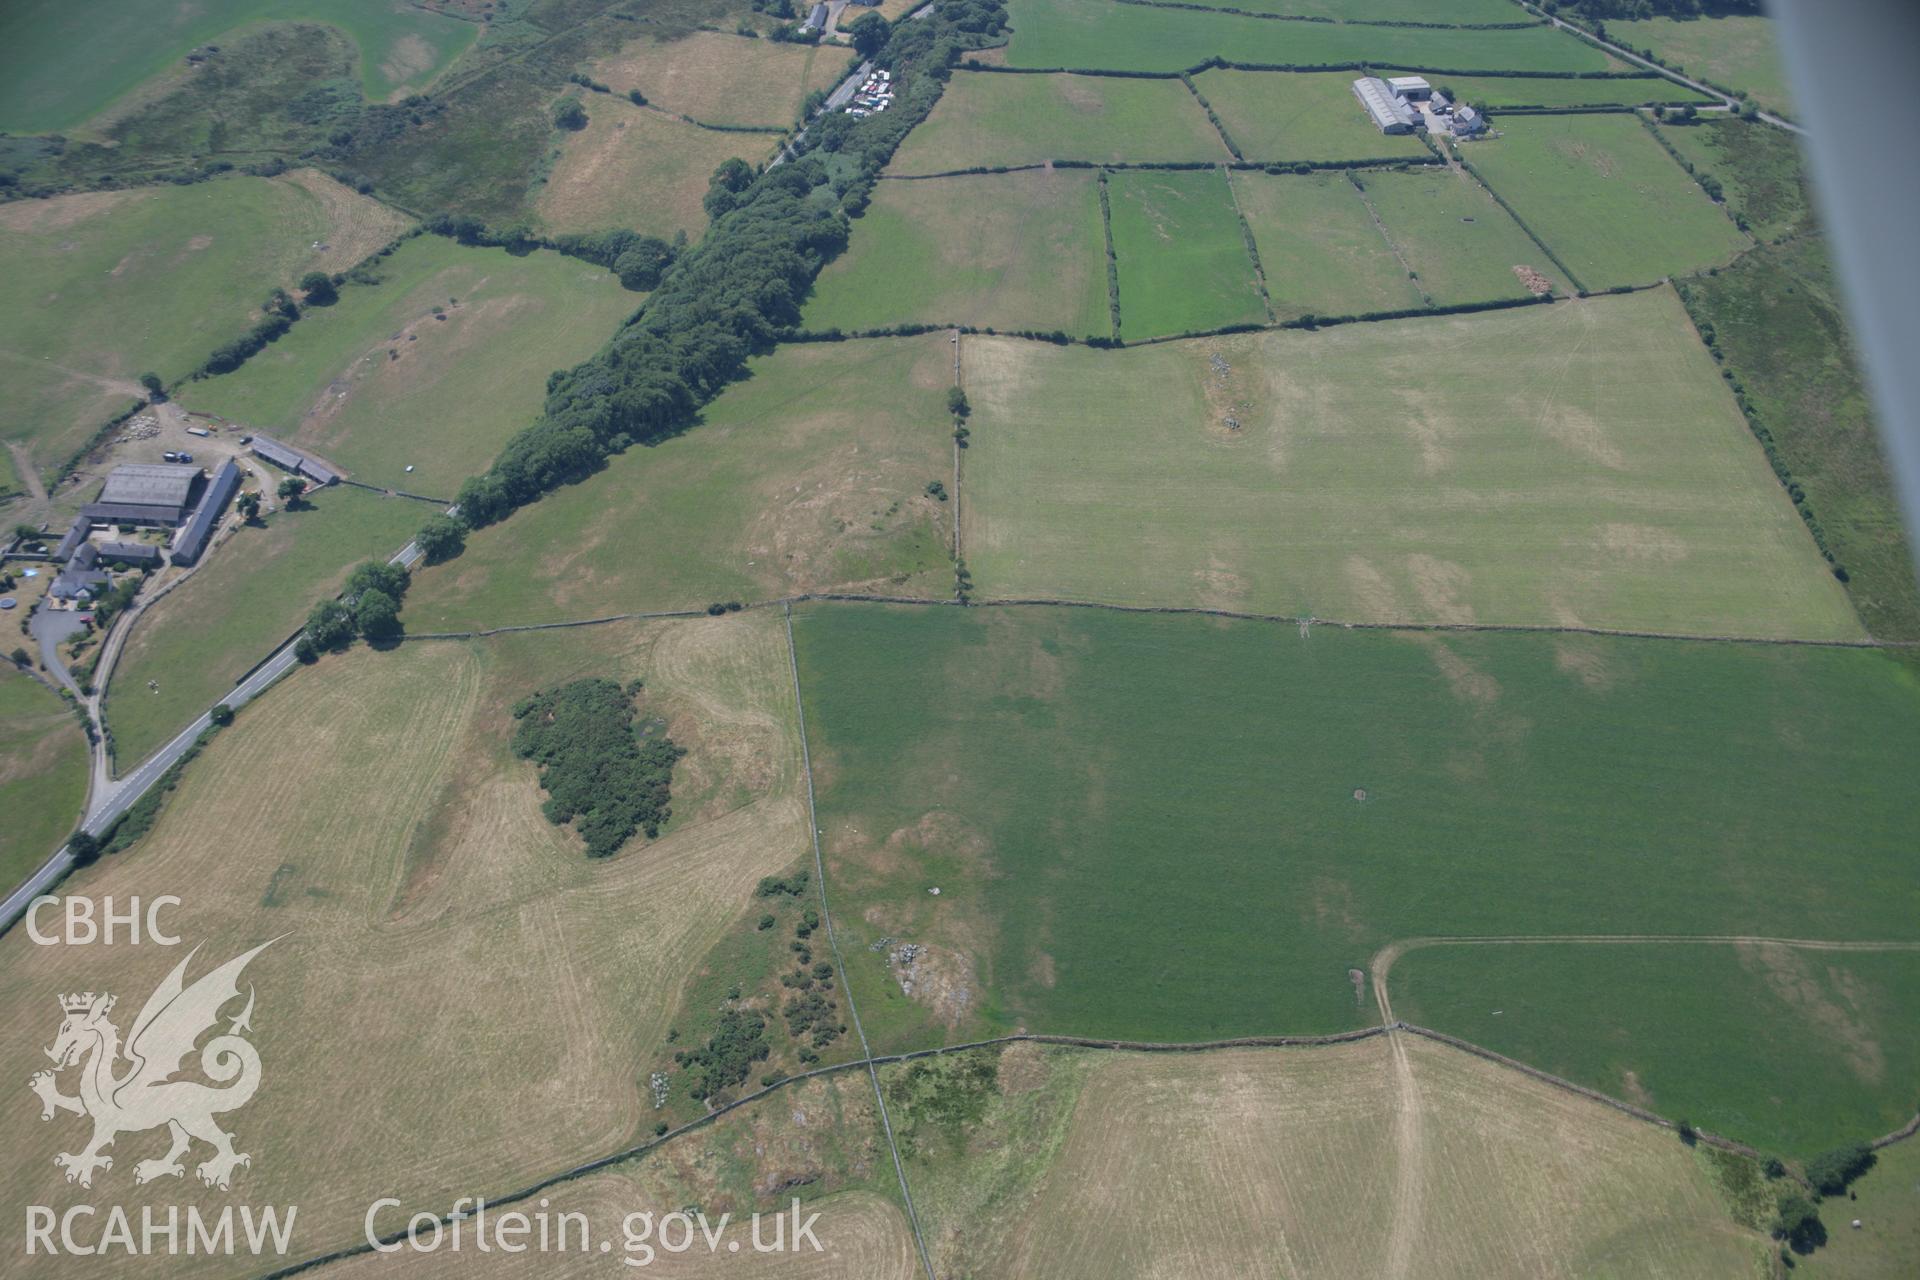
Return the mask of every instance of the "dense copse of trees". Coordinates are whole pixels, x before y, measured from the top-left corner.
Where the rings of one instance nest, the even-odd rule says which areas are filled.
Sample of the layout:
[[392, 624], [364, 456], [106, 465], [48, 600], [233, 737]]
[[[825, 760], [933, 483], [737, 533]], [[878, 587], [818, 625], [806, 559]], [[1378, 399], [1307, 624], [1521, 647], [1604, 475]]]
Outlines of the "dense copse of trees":
[[517, 723], [511, 746], [516, 755], [540, 766], [540, 785], [549, 793], [542, 812], [556, 826], [572, 822], [592, 858], [611, 856], [638, 830], [653, 838], [668, 818], [672, 771], [685, 752], [664, 735], [640, 738], [633, 729], [634, 709], [629, 691], [610, 679], [586, 678], [530, 695], [512, 709]]
[[555, 104], [552, 110], [552, 119], [555, 127], [569, 131], [583, 130], [588, 122], [588, 115], [580, 101], [573, 98], [564, 98]]
[[357, 635], [375, 642], [389, 641], [400, 635], [398, 612], [411, 578], [407, 570], [399, 565], [369, 560], [353, 569], [339, 598], [319, 602], [311, 611], [300, 639], [305, 647], [296, 646], [302, 661], [311, 661], [319, 652], [346, 648]]
[[1807, 1162], [1806, 1169], [1807, 1179], [1820, 1194], [1829, 1196], [1843, 1194], [1852, 1182], [1872, 1168], [1876, 1161], [1875, 1153], [1863, 1143], [1857, 1143], [1852, 1145], [1824, 1153]]
[[416, 535], [415, 544], [429, 565], [443, 562], [456, 556], [464, 546], [466, 528], [457, 520], [443, 514], [431, 518]]
[[759, 1014], [729, 1008], [721, 1013], [714, 1032], [705, 1045], [695, 1049], [675, 1052], [675, 1062], [689, 1071], [691, 1078], [690, 1094], [696, 1099], [708, 1100], [746, 1081], [753, 1063], [766, 1060], [771, 1048], [765, 1037], [766, 1021]]
[[305, 303], [312, 306], [328, 306], [339, 300], [334, 280], [328, 274], [316, 270], [306, 273], [298, 283]]
[[[655, 443], [692, 425], [698, 410], [740, 373], [749, 355], [769, 348], [781, 332], [793, 329], [816, 273], [848, 243], [847, 215], [863, 211], [876, 176], [906, 132], [929, 112], [961, 51], [979, 46], [1005, 22], [998, 0], [938, 0], [932, 18], [896, 26], [875, 61], [891, 69], [901, 87], [893, 110], [859, 121], [841, 112], [820, 119], [808, 130], [797, 157], [754, 176], [732, 161], [717, 171], [707, 199], [715, 218], [705, 240], [666, 266], [646, 307], [595, 358], [549, 379], [543, 417], [514, 438], [487, 472], [464, 483], [457, 497], [460, 519], [470, 530], [493, 523], [553, 489], [588, 477], [611, 455], [638, 443]], [[828, 166], [816, 152], [832, 153], [855, 164]]]

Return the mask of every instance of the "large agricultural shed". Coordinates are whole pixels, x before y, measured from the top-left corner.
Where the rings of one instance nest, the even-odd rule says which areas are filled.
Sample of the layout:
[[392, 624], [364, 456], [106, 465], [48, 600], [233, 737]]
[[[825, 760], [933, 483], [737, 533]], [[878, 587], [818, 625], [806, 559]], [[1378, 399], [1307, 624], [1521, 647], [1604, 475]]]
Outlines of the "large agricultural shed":
[[227, 459], [215, 473], [201, 502], [176, 542], [171, 555], [172, 562], [177, 565], [191, 565], [201, 556], [216, 526], [222, 509], [239, 485], [241, 473], [232, 459]]
[[1414, 112], [1393, 90], [1385, 81], [1377, 77], [1362, 77], [1353, 82], [1353, 90], [1375, 125], [1384, 134], [1406, 134], [1415, 131], [1416, 121]]
[[124, 464], [113, 469], [95, 501], [85, 506], [81, 514], [91, 521], [176, 527], [185, 519], [203, 474], [196, 466], [171, 464]]

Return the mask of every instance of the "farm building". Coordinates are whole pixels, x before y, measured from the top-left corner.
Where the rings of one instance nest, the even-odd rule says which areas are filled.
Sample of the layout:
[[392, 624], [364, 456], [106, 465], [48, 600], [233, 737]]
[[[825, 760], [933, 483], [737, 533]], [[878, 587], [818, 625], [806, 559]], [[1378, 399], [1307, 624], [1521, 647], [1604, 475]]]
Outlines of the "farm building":
[[1387, 83], [1394, 95], [1408, 101], [1420, 101], [1428, 99], [1432, 93], [1432, 87], [1425, 78], [1418, 76], [1404, 76], [1390, 78]]
[[119, 563], [135, 567], [158, 567], [161, 563], [161, 550], [152, 544], [111, 541], [97, 544], [98, 559], [112, 563]]
[[255, 455], [281, 469], [307, 478], [317, 484], [325, 486], [337, 483], [341, 476], [329, 466], [268, 436], [254, 435], [249, 446]]
[[99, 556], [92, 542], [84, 542], [55, 578], [49, 589], [49, 594], [58, 599], [71, 601], [89, 599], [106, 587], [109, 581], [108, 573], [97, 568]]
[[1387, 82], [1377, 77], [1362, 77], [1353, 82], [1353, 91], [1376, 126], [1384, 134], [1408, 134], [1416, 129], [1416, 115], [1406, 102], [1394, 94]]
[[1472, 137], [1485, 132], [1489, 127], [1484, 115], [1468, 105], [1462, 104], [1455, 109], [1450, 119], [1451, 132], [1457, 137]]
[[91, 522], [83, 515], [76, 515], [70, 527], [57, 546], [52, 557], [56, 562], [63, 563], [72, 557], [82, 543], [86, 540], [91, 528]]
[[217, 525], [223, 507], [240, 485], [240, 472], [236, 464], [229, 458], [215, 473], [197, 509], [176, 541], [171, 553], [172, 564], [185, 566], [195, 563], [204, 551]]
[[803, 24], [803, 31], [822, 32], [828, 20], [828, 6], [824, 3], [816, 3], [812, 8], [807, 18]]
[[192, 505], [196, 490], [203, 478], [202, 472], [195, 466], [168, 464], [123, 464], [112, 471], [96, 500], [82, 508], [81, 514], [91, 522], [173, 527], [181, 524]]

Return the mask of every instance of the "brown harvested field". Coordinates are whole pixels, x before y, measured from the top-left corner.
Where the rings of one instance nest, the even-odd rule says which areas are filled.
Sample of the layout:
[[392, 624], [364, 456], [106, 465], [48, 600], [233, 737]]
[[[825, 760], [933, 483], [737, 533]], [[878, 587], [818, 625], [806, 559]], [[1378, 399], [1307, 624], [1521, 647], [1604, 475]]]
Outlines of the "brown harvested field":
[[[547, 1190], [542, 1197], [557, 1227], [559, 1213], [584, 1215], [587, 1248], [581, 1250], [579, 1218], [570, 1225], [569, 1247], [542, 1255], [536, 1273], [543, 1277], [603, 1276], [627, 1269], [600, 1252], [598, 1240], [608, 1239], [614, 1260], [633, 1260], [640, 1274], [685, 1277], [778, 1277], [782, 1280], [911, 1280], [919, 1266], [907, 1218], [897, 1203], [897, 1183], [877, 1121], [872, 1088], [865, 1072], [854, 1071], [794, 1085], [637, 1158]], [[482, 1256], [470, 1246], [461, 1254], [365, 1256], [327, 1272], [341, 1280], [359, 1280], [386, 1275], [530, 1275], [527, 1257]], [[751, 1214], [787, 1211], [789, 1232], [794, 1197], [802, 1197], [801, 1218], [820, 1215], [812, 1230], [822, 1249], [757, 1255], [752, 1248]], [[659, 1219], [690, 1207], [703, 1215], [721, 1243], [717, 1252], [708, 1249], [696, 1225], [691, 1248], [678, 1255], [659, 1249]], [[653, 1215], [652, 1257], [637, 1243], [629, 1253], [625, 1229], [631, 1214]], [[410, 1206], [379, 1221], [382, 1231], [401, 1229]], [[773, 1243], [771, 1221], [762, 1224], [762, 1242]], [[722, 1214], [732, 1215], [722, 1236]], [[678, 1225], [666, 1229], [676, 1244]]]
[[680, 121], [660, 111], [636, 107], [622, 99], [593, 95], [587, 103], [590, 123], [580, 132], [566, 135], [564, 147], [535, 206], [546, 229], [562, 234], [621, 227], [667, 238], [681, 230], [696, 238], [706, 226], [702, 203], [711, 173], [724, 161], [735, 156], [757, 166], [771, 155], [778, 135], [713, 131]]
[[1703, 1157], [1652, 1126], [1465, 1053], [1408, 1037], [1405, 1076], [1397, 1069], [1393, 1042], [1384, 1037], [1330, 1048], [1230, 1050], [1189, 1055], [1111, 1055], [1090, 1068], [1058, 1156], [995, 1240], [972, 1237], [967, 1255], [936, 1258], [941, 1272], [1074, 1277], [1210, 1275], [1544, 1277], [1607, 1275], [1704, 1277], [1759, 1274], [1768, 1240], [1735, 1225]]
[[808, 91], [828, 91], [851, 70], [852, 54], [849, 49], [753, 39], [719, 32], [697, 31], [675, 40], [638, 39], [629, 43], [617, 55], [595, 62], [590, 74], [622, 96], [636, 88], [655, 106], [706, 124], [762, 126], [781, 130], [793, 124]]
[[[654, 1124], [639, 1065], [658, 1056], [690, 957], [704, 954], [747, 908], [757, 879], [788, 865], [806, 849], [789, 670], [779, 618], [760, 614], [716, 620], [624, 625], [469, 643], [413, 643], [383, 654], [360, 648], [290, 678], [209, 745], [145, 842], [67, 882], [66, 893], [182, 897], [169, 920], [190, 944], [204, 944], [193, 974], [276, 937], [247, 971], [265, 1083], [250, 1105], [225, 1120], [254, 1162], [236, 1175], [233, 1195], [251, 1204], [299, 1204], [297, 1252], [318, 1252], [359, 1239], [364, 1209], [381, 1194], [438, 1206], [464, 1194], [501, 1191], [633, 1143]], [[575, 835], [545, 821], [531, 766], [510, 756], [511, 705], [535, 688], [587, 674], [647, 682], [639, 706], [690, 751], [675, 773], [675, 820], [657, 841], [632, 843], [612, 859], [588, 862]], [[18, 930], [0, 940], [0, 1069], [21, 1082], [42, 1066], [60, 1017], [56, 994], [81, 988], [116, 992], [122, 1030], [181, 953], [169, 948], [35, 946]], [[5, 1204], [63, 1204], [129, 1195], [134, 1161], [159, 1153], [155, 1134], [123, 1137], [91, 1191], [63, 1184], [51, 1158], [82, 1140], [71, 1117], [42, 1126], [36, 1107], [16, 1106], [5, 1117]], [[210, 1210], [231, 1197], [202, 1189], [190, 1173], [165, 1194]], [[194, 1269], [186, 1258], [154, 1271]]]

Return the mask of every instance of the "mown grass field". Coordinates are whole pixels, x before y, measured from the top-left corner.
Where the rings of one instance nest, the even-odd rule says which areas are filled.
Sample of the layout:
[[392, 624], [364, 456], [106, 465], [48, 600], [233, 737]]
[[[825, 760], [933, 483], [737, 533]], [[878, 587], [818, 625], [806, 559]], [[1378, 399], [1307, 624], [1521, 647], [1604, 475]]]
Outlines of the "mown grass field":
[[1607, 23], [1611, 40], [1636, 50], [1651, 48], [1660, 58], [1694, 76], [1750, 94], [1761, 107], [1791, 117], [1794, 107], [1771, 19], [1765, 16], [1734, 15], [1683, 21], [1664, 17]]
[[728, 158], [739, 158], [757, 167], [773, 155], [777, 134], [711, 131], [613, 96], [590, 94], [584, 102], [590, 123], [578, 133], [557, 132], [553, 145], [560, 153], [532, 201], [535, 214], [548, 231], [565, 233], [624, 228], [669, 239], [682, 230], [696, 239], [707, 223], [702, 203], [711, 173]]
[[53, 0], [24, 0], [7, 8], [0, 32], [0, 129], [27, 133], [69, 129], [84, 122], [149, 79], [175, 68], [195, 47], [227, 38], [238, 28], [263, 22], [303, 19], [325, 22], [345, 32], [358, 46], [360, 84], [369, 101], [381, 101], [426, 89], [446, 66], [477, 39], [480, 26], [427, 10], [378, 0], [217, 0], [160, 11], [137, 0], [106, 0], [78, 7]]
[[[1387, 942], [1416, 936], [1527, 933], [1728, 933], [1868, 940], [1920, 938], [1908, 854], [1917, 801], [1902, 772], [1909, 747], [1920, 745], [1920, 687], [1907, 667], [1876, 652], [1479, 633], [1443, 637], [1067, 609], [806, 605], [795, 620], [828, 872], [850, 978], [875, 1048], [897, 1050], [1012, 1028], [1154, 1041], [1336, 1031], [1380, 1016], [1353, 978]], [[1580, 1008], [1589, 975], [1534, 967], [1534, 998]], [[882, 936], [926, 946], [909, 997], [887, 957], [866, 947]], [[1816, 1118], [1855, 1084], [1837, 1078], [1797, 1105]], [[1657, 1013], [1668, 996], [1644, 989], [1639, 997]]]
[[197, 367], [212, 349], [242, 334], [271, 287], [289, 285], [308, 269], [342, 270], [401, 232], [405, 219], [317, 174], [304, 172], [273, 179], [236, 177], [190, 186], [79, 194], [0, 207], [0, 261], [6, 268], [15, 301], [0, 317], [0, 372], [10, 392], [6, 439], [25, 444], [35, 465], [44, 471], [57, 466], [87, 441], [104, 421], [143, 394], [135, 379], [150, 370], [171, 381]]
[[1231, 155], [1191, 93], [1177, 79], [1138, 79], [1092, 76], [1044, 76], [975, 73], [956, 74], [929, 118], [904, 140], [888, 171], [906, 175], [938, 173], [983, 166], [1015, 166], [1057, 161], [1135, 162], [1228, 161]]
[[1286, 321], [1306, 314], [1343, 315], [1421, 306], [1422, 296], [1368, 210], [1360, 193], [1344, 173], [1275, 176], [1245, 171], [1231, 174], [1234, 191], [1257, 247], [1275, 317]]
[[[921, 1220], [940, 1273], [1061, 1276], [1278, 1274], [1330, 1278], [1393, 1273], [1396, 1258], [1417, 1256], [1422, 1275], [1470, 1277], [1612, 1274], [1713, 1277], [1754, 1273], [1768, 1244], [1761, 1233], [1735, 1225], [1707, 1162], [1655, 1128], [1454, 1050], [1410, 1038], [1405, 1070], [1397, 1070], [1388, 1040], [1331, 1047], [1230, 1050], [1194, 1055], [1006, 1051], [978, 1121], [956, 1129], [954, 1147], [931, 1169], [908, 1165]], [[1013, 1178], [996, 1177], [1009, 1162], [1030, 1165]], [[912, 1068], [892, 1066], [882, 1078], [891, 1083]]]
[[582, 361], [606, 341], [642, 301], [601, 268], [545, 250], [516, 257], [503, 249], [467, 247], [441, 236], [415, 236], [372, 267], [380, 283], [344, 285], [338, 303], [309, 310], [293, 330], [232, 373], [189, 384], [179, 392], [182, 403], [313, 449], [364, 482], [450, 499], [464, 479], [484, 470], [510, 436], [540, 415], [547, 373]]
[[1223, 169], [1159, 171], [1115, 171], [1108, 175], [1112, 238], [1117, 268], [1122, 336], [1133, 340], [1266, 320], [1244, 234], [1234, 206], [1234, 195]]
[[1354, 73], [1284, 73], [1212, 69], [1194, 78], [1195, 87], [1213, 108], [1246, 160], [1256, 163], [1428, 157], [1428, 148], [1413, 135], [1384, 136], [1374, 126], [1351, 89]]
[[1688, 302], [1713, 330], [1730, 368], [1741, 381], [1821, 523], [1836, 557], [1849, 573], [1848, 593], [1870, 633], [1885, 639], [1920, 639], [1920, 594], [1896, 496], [1882, 450], [1873, 408], [1849, 345], [1842, 303], [1823, 242], [1809, 235], [1781, 245], [1763, 246], [1724, 271], [1682, 283]]
[[1095, 173], [1082, 168], [878, 183], [868, 209], [854, 222], [850, 248], [821, 272], [801, 321], [806, 328], [856, 330], [912, 323], [951, 323], [1004, 329], [1063, 330], [1073, 336], [1107, 335], [1110, 329], [1104, 243]]
[[1188, 70], [1215, 56], [1243, 63], [1310, 65], [1360, 62], [1481, 70], [1531, 69], [1550, 72], [1619, 69], [1621, 65], [1598, 49], [1544, 26], [1504, 30], [1406, 28], [1327, 23], [1278, 22], [1262, 18], [1133, 5], [1117, 7], [1103, 0], [1012, 0], [1008, 7], [1013, 36], [1006, 58], [1015, 67], [1163, 71]]
[[1444, 305], [1533, 296], [1515, 268], [1524, 267], [1551, 281], [1559, 293], [1569, 292], [1555, 265], [1472, 176], [1445, 167], [1403, 172], [1373, 172], [1357, 175], [1389, 238], [1418, 276], [1418, 286], [1438, 304]]
[[1805, 1159], [1846, 1142], [1869, 1140], [1901, 1127], [1914, 1114], [1920, 1069], [1920, 950], [1881, 952], [1820, 951], [1767, 944], [1692, 945], [1644, 944], [1439, 945], [1406, 953], [1392, 967], [1389, 994], [1396, 1017], [1448, 1032], [1670, 1117], [1679, 1117], [1769, 1150]]
[[840, 587], [947, 596], [953, 588], [949, 558], [951, 507], [924, 492], [931, 480], [952, 484], [951, 420], [944, 399], [952, 381], [952, 346], [944, 333], [912, 338], [792, 345], [751, 363], [749, 377], [706, 407], [703, 421], [678, 438], [614, 457], [605, 471], [472, 536], [460, 558], [420, 574], [406, 604], [405, 619], [413, 631], [460, 630], [630, 612], [693, 608]]
[[50, 856], [77, 824], [86, 800], [88, 761], [86, 740], [75, 716], [60, 696], [7, 663], [0, 670], [0, 816], [0, 881], [15, 886]]
[[1801, 171], [1799, 150], [1792, 135], [1771, 125], [1732, 118], [1702, 118], [1694, 125], [1667, 123], [1656, 126], [1664, 138], [1700, 171], [1713, 175], [1723, 184], [1724, 197], [1730, 209], [1748, 219], [1753, 235], [1762, 240], [1774, 240], [1806, 229], [1810, 220], [1810, 199]]
[[[1477, 76], [1442, 73], [1428, 76], [1436, 89], [1446, 91], [1448, 98], [1487, 108], [1520, 107], [1557, 107], [1603, 105], [1638, 105], [1648, 103], [1711, 103], [1719, 100], [1657, 76], [1606, 78], [1551, 78], [1527, 76]], [[1379, 74], [1388, 77], [1422, 73], [1398, 70], [1383, 70]]]
[[[879, 1122], [871, 1083], [862, 1071], [792, 1084], [764, 1101], [748, 1105], [647, 1154], [550, 1189], [546, 1194], [557, 1227], [558, 1214], [584, 1214], [594, 1235], [583, 1249], [576, 1221], [566, 1249], [552, 1248], [541, 1257], [542, 1276], [605, 1276], [611, 1264], [596, 1242], [609, 1238], [614, 1259], [630, 1263], [639, 1273], [687, 1277], [778, 1277], [782, 1280], [912, 1280], [923, 1274]], [[405, 1270], [430, 1275], [524, 1275], [526, 1260], [495, 1250], [485, 1256], [470, 1250], [409, 1258]], [[711, 1252], [696, 1230], [693, 1247], [677, 1254], [661, 1247], [658, 1220], [677, 1211], [702, 1212], [720, 1244]], [[401, 1264], [375, 1256], [330, 1267], [347, 1279], [392, 1274]], [[760, 1241], [774, 1243], [773, 1214], [787, 1214], [783, 1252], [755, 1253], [750, 1213], [763, 1212]], [[819, 1217], [812, 1230], [821, 1248], [793, 1244], [791, 1201], [802, 1201], [801, 1219]], [[623, 1228], [632, 1214], [650, 1214], [654, 1229], [630, 1245]], [[668, 1226], [666, 1238], [678, 1247], [678, 1223]]]
[[1725, 263], [1751, 243], [1632, 115], [1605, 114], [1501, 118], [1499, 138], [1463, 147], [1460, 153], [1590, 290], [1640, 284]]
[[[807, 845], [789, 662], [775, 615], [501, 638], [477, 645], [424, 644], [324, 659], [252, 705], [200, 755], [146, 841], [67, 882], [71, 893], [181, 896], [170, 922], [202, 950], [194, 972], [277, 936], [246, 973], [258, 992], [255, 1038], [267, 1085], [229, 1125], [254, 1163], [237, 1174], [233, 1196], [300, 1207], [296, 1237], [301, 1256], [359, 1242], [368, 1205], [383, 1194], [439, 1210], [478, 1188], [508, 1188], [639, 1141], [655, 1124], [640, 1066], [662, 1047], [688, 955], [700, 955], [750, 904], [755, 882], [798, 858]], [[587, 860], [575, 835], [546, 821], [532, 766], [510, 753], [511, 707], [531, 690], [585, 674], [645, 683], [640, 707], [691, 752], [675, 769], [675, 822], [657, 841], [637, 841], [609, 860]], [[52, 1035], [59, 1010], [47, 993], [77, 985], [113, 991], [135, 1009], [186, 948], [37, 946], [18, 930], [0, 940], [0, 1007], [5, 1067], [25, 1081]], [[68, 1203], [86, 1194], [61, 1182], [50, 1156], [75, 1142], [71, 1127], [40, 1123], [37, 1107], [17, 1107], [7, 1120], [6, 1147], [36, 1157], [12, 1161], [0, 1194], [7, 1204]], [[124, 1137], [92, 1194], [119, 1194], [153, 1137]], [[215, 1212], [231, 1195], [202, 1188], [190, 1170], [183, 1184], [161, 1184], [169, 1198]], [[404, 1144], [369, 1140], [381, 1132], [407, 1132]], [[76, 1273], [98, 1261], [67, 1257]]]
[[[336, 486], [311, 498], [305, 510], [268, 515], [265, 528], [244, 528], [210, 554], [190, 579], [145, 611], [130, 634], [109, 683], [104, 715], [114, 735], [116, 771], [125, 774], [229, 690], [235, 682], [299, 628], [312, 606], [335, 591], [352, 565], [369, 558], [385, 560], [405, 544], [433, 508], [421, 503]], [[262, 467], [271, 484], [281, 474]]]
[[831, 46], [782, 44], [713, 31], [694, 31], [674, 40], [638, 39], [624, 46], [618, 53], [594, 63], [590, 75], [621, 95], [637, 88], [651, 104], [705, 124], [786, 128], [793, 124], [809, 91], [829, 91], [850, 72], [851, 51]]
[[[1206, 339], [1114, 353], [988, 338], [964, 338], [965, 383], [973, 408], [962, 539], [979, 594], [989, 598], [1055, 597], [1120, 604], [1183, 604], [1349, 621], [1519, 623], [1754, 637], [1861, 638], [1861, 624], [1782, 490], [1675, 297], [1666, 290], [1501, 312]], [[1122, 304], [1129, 335], [1134, 331], [1122, 253]]]

